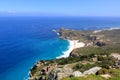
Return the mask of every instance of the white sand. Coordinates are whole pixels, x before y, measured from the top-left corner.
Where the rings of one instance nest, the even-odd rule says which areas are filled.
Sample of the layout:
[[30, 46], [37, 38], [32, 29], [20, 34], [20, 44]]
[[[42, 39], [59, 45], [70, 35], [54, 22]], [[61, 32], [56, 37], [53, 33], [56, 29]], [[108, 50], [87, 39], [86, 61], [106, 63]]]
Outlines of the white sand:
[[109, 30], [108, 31], [120, 29], [120, 27], [116, 27], [112, 28], [100, 30], [96, 30], [92, 32], [94, 33], [98, 33], [105, 30]]
[[113, 27], [115, 28], [106, 29], [110, 31], [111, 30], [115, 30], [120, 29], [119, 27]]
[[70, 53], [74, 50], [72, 49], [80, 48], [85, 46], [85, 43], [81, 42], [77, 42], [80, 40], [68, 40], [70, 44], [68, 48], [68, 50], [63, 52], [63, 55], [62, 55], [56, 58], [60, 58], [65, 57], [63, 58], [69, 57]]
[[85, 46], [85, 43], [81, 42], [78, 41], [80, 40], [72, 40], [74, 44], [73, 43], [74, 48], [72, 49], [80, 48]]
[[101, 30], [97, 30], [93, 31], [93, 33], [97, 33], [103, 31]]

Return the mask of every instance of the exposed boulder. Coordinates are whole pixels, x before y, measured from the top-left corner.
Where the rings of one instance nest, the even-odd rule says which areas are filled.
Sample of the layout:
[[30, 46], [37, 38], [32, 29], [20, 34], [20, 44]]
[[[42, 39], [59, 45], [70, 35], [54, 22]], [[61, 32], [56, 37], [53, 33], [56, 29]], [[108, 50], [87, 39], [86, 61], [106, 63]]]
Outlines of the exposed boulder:
[[49, 73], [48, 80], [60, 80], [65, 77], [67, 77], [71, 75], [73, 71], [71, 68], [58, 68], [54, 69], [50, 74]]
[[97, 72], [101, 69], [103, 68], [100, 67], [94, 67], [90, 69], [83, 72], [84, 75], [95, 74], [97, 73], [95, 72]]
[[79, 71], [74, 71], [71, 76], [76, 77], [85, 76]]
[[48, 77], [48, 80], [57, 80], [57, 75], [58, 71], [55, 71], [55, 70], [51, 72]]
[[118, 53], [114, 53], [110, 54], [110, 57], [114, 57], [116, 59], [120, 60], [120, 54]]
[[107, 44], [104, 42], [98, 41], [97, 43], [96, 41], [96, 45], [100, 47], [105, 46]]
[[87, 39], [91, 41], [95, 41], [97, 38], [97, 37], [92, 35], [88, 35], [87, 38]]
[[95, 45], [94, 44], [94, 42], [88, 42], [90, 43], [86, 43], [86, 47], [91, 46]]
[[70, 54], [69, 57], [79, 57], [83, 55], [75, 52], [74, 53], [74, 49]]

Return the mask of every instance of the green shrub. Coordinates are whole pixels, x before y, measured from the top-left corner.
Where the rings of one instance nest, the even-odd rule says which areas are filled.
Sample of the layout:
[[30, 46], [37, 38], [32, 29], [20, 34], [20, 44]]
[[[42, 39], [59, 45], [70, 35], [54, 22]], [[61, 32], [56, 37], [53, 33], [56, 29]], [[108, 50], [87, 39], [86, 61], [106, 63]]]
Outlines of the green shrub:
[[101, 67], [109, 69], [109, 67], [114, 65], [115, 63], [113, 61], [109, 60], [102, 60], [102, 62]]
[[101, 76], [97, 75], [89, 75], [85, 77], [70, 77], [72, 78], [69, 77], [61, 79], [63, 80], [104, 80]]
[[80, 63], [78, 64], [76, 64], [73, 68], [73, 70], [79, 70], [84, 67], [84, 65]]
[[108, 74], [108, 70], [105, 68], [100, 69], [96, 74], [98, 75], [101, 74]]
[[84, 64], [79, 63], [77, 64], [73, 67], [74, 70], [78, 70], [82, 72], [91, 68], [97, 65], [95, 64], [88, 64], [90, 63]]

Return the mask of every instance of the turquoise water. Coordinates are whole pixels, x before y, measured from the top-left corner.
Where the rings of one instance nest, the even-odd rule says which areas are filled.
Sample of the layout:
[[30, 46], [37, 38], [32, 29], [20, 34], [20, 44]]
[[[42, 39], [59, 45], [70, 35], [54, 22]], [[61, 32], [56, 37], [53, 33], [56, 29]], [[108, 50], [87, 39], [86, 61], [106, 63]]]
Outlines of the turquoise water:
[[120, 18], [109, 18], [85, 17], [78, 17], [80, 18], [72, 17], [48, 17], [50, 18], [42, 17], [0, 17], [0, 65], [1, 63], [0, 70], [0, 79], [3, 80], [24, 80], [28, 78], [28, 74], [30, 69], [38, 60], [45, 59], [53, 59], [63, 54], [63, 52], [67, 50], [69, 45], [69, 43], [68, 41], [59, 39], [57, 34], [51, 30], [55, 30], [58, 29], [63, 26], [70, 29], [85, 30], [96, 30], [100, 29], [117, 28], [115, 27], [120, 28]]
[[[66, 50], [67, 50], [67, 46], [69, 45], [68, 41], [57, 39], [59, 38], [55, 38], [55, 39], [44, 40], [36, 39], [29, 42], [29, 44], [27, 44], [27, 48], [28, 46], [30, 50], [31, 48], [31, 52], [24, 51], [27, 52], [19, 55], [17, 55], [17, 53], [19, 54], [16, 50], [16, 54], [15, 52], [14, 55], [12, 54], [14, 53], [11, 53], [14, 57], [15, 54], [16, 56], [21, 57], [21, 61], [14, 61], [14, 60], [12, 61], [17, 63], [16, 64], [6, 70], [5, 69], [5, 73], [4, 71], [1, 76], [2, 80], [26, 80], [24, 79], [28, 78], [28, 73], [30, 69], [33, 65], [34, 63], [35, 65], [35, 62], [41, 59], [52, 59], [60, 55], [61, 55], [62, 52]], [[27, 58], [22, 58], [21, 56], [25, 56]], [[14, 59], [12, 58], [11, 58], [8, 56], [6, 56], [10, 59]], [[28, 55], [27, 57], [24, 55]], [[5, 66], [8, 64], [4, 65]], [[23, 50], [22, 52], [24, 52]]]
[[[32, 57], [28, 58], [27, 58], [24, 60], [22, 60], [12, 67], [10, 68], [4, 73], [2, 74], [6, 76], [6, 77], [1, 79], [6, 80], [24, 80], [28, 78], [29, 77], [28, 73], [30, 69], [33, 65], [34, 63], [35, 65], [35, 62], [41, 59], [52, 59], [60, 55], [61, 55], [61, 53], [65, 50], [67, 50], [67, 47], [69, 43], [67, 41], [56, 39], [52, 39], [50, 40], [42, 41], [38, 40], [34, 42], [36, 43], [32, 43], [32, 44], [28, 46], [32, 48], [30, 49], [34, 48], [33, 51], [34, 52]], [[24, 55], [23, 53], [22, 57]]]

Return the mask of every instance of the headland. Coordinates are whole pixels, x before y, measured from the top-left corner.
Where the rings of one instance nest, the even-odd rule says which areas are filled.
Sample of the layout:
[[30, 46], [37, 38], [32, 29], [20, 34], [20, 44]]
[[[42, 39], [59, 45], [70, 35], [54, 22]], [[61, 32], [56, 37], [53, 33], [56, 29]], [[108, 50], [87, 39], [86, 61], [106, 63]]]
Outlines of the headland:
[[41, 60], [36, 63], [32, 68], [30, 71], [30, 79], [28, 80], [77, 80], [84, 80], [88, 79], [97, 80], [106, 80], [104, 79], [110, 80], [114, 80], [120, 78], [119, 74], [120, 72], [120, 29], [116, 29], [100, 30], [86, 30], [82, 31], [78, 30], [73, 30], [62, 28], [56, 31], [59, 33], [59, 38], [67, 40], [71, 43], [67, 52], [60, 56], [56, 59], [50, 60]]

